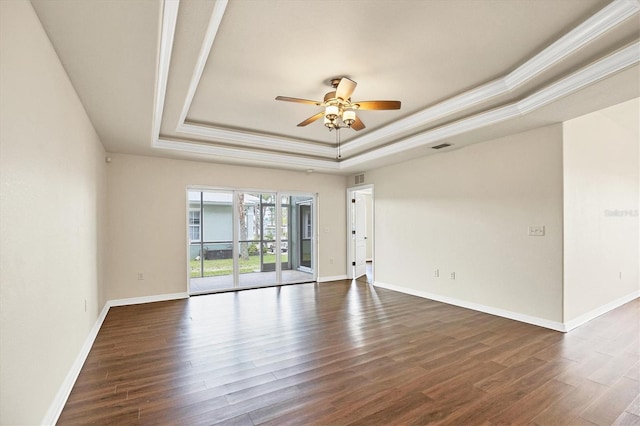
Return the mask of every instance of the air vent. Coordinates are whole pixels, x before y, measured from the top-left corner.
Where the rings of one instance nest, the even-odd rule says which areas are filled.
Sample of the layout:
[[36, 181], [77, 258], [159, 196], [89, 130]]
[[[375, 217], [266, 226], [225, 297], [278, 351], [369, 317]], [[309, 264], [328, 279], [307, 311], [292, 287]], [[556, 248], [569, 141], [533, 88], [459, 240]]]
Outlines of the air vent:
[[358, 174], [360, 175], [355, 175], [355, 183], [356, 185], [365, 183], [364, 182], [364, 174]]
[[437, 150], [451, 146], [452, 145], [448, 143], [444, 143], [442, 144], [440, 144], [432, 147], [430, 148], [435, 149]]

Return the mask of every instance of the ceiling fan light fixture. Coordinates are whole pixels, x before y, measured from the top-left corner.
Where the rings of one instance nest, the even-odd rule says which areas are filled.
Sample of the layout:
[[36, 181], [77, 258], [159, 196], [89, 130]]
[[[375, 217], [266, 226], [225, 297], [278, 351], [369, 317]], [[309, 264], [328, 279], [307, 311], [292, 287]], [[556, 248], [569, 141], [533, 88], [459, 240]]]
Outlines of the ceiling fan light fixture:
[[325, 116], [324, 119], [324, 125], [331, 130], [336, 127], [335, 124], [335, 120], [331, 120]]
[[354, 110], [345, 110], [342, 115], [342, 119], [345, 125], [349, 127], [354, 123], [356, 118], [356, 114]]
[[357, 114], [356, 110], [396, 110], [400, 109], [400, 101], [381, 100], [353, 102], [350, 98], [358, 83], [346, 77], [334, 78], [329, 81], [334, 90], [326, 93], [322, 102], [284, 96], [277, 96], [275, 100], [308, 104], [312, 104], [324, 108], [323, 110], [310, 117], [298, 124], [298, 127], [303, 127], [324, 117], [324, 125], [330, 132], [335, 128], [337, 132], [342, 128], [347, 127], [356, 131], [362, 130], [366, 127], [359, 116]]
[[331, 121], [335, 120], [338, 116], [340, 111], [339, 110], [338, 106], [334, 105], [327, 105], [325, 111], [325, 117]]

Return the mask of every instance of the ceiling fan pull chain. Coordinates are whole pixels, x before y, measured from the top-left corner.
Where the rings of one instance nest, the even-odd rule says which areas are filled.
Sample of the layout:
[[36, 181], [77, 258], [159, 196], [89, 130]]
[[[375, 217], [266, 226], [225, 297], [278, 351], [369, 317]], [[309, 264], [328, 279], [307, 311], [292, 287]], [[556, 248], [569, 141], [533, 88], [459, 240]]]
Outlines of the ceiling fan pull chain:
[[341, 148], [340, 131], [340, 127], [337, 127], [336, 130], [337, 149], [337, 157], [335, 158], [340, 159], [341, 157]]

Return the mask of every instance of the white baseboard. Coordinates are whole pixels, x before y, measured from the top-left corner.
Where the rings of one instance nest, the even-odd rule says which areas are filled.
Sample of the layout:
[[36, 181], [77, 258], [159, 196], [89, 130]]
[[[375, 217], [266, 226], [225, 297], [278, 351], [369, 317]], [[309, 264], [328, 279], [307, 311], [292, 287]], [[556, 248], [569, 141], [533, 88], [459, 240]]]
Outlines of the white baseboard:
[[570, 331], [591, 320], [623, 305], [639, 297], [640, 297], [640, 289], [627, 295], [617, 299], [597, 308], [564, 323], [566, 331]]
[[537, 317], [527, 315], [498, 308], [487, 306], [476, 303], [436, 294], [413, 289], [380, 282], [374, 282], [374, 286], [379, 287], [436, 301], [474, 310], [518, 321], [562, 332], [566, 332], [565, 326], [560, 322], [553, 321]]
[[41, 422], [42, 425], [54, 425], [56, 424], [88, 355], [102, 325], [111, 307], [180, 299], [187, 298], [189, 293], [177, 293], [115, 300], [107, 301], [101, 312], [88, 335], [82, 347], [58, 391], [54, 399]]
[[101, 327], [103, 322], [107, 315], [109, 308], [108, 302], [103, 308], [97, 319], [85, 340], [83, 345], [66, 376], [54, 399], [46, 413], [41, 423], [43, 425], [55, 425], [61, 413], [88, 355]]
[[131, 305], [148, 303], [171, 300], [184, 299], [189, 297], [188, 292], [182, 292], [180, 293], [166, 294], [150, 296], [137, 297], [133, 298], [119, 299], [108, 301], [107, 303], [109, 307], [122, 306], [126, 306]]
[[317, 278], [317, 282], [324, 282], [335, 281], [344, 280], [348, 279], [347, 275], [339, 275], [335, 276], [329, 276], [319, 277]]

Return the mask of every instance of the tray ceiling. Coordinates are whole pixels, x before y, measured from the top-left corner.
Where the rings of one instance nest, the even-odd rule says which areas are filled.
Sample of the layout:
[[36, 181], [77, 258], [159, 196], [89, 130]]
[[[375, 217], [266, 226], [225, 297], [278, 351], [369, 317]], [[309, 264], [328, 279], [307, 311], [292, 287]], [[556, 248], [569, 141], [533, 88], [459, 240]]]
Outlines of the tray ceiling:
[[[508, 133], [559, 121], [638, 96], [638, 64], [640, 60], [640, 3], [636, 0], [545, 0], [522, 2], [453, 0], [443, 1], [292, 1], [261, 0], [84, 2], [32, 0], [36, 10], [106, 148], [112, 151], [347, 174], [433, 152], [429, 147], [445, 142], [454, 143], [450, 150]], [[357, 112], [367, 127], [360, 131], [341, 129], [341, 158], [337, 158], [336, 133], [327, 131], [321, 120], [301, 128], [295, 124], [322, 110], [316, 106], [275, 101], [277, 95], [319, 100], [330, 90], [328, 79], [347, 76], [358, 83], [352, 100], [401, 99], [402, 110]]]

